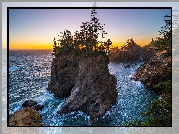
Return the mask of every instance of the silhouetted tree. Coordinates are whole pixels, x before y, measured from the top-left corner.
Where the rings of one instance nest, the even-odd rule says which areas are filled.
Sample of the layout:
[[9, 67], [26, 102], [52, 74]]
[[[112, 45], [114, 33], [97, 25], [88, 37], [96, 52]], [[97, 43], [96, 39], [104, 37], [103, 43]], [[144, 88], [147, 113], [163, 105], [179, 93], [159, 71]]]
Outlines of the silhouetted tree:
[[[56, 44], [56, 41], [54, 41], [54, 52], [56, 56], [60, 54], [70, 52], [74, 52], [79, 54], [82, 52], [91, 52], [96, 51], [94, 52], [101, 51], [105, 51], [108, 56], [109, 50], [109, 48], [112, 43], [109, 38], [107, 41], [108, 42], [102, 42], [98, 40], [99, 35], [99, 31], [103, 32], [102, 33], [102, 38], [105, 38], [104, 35], [107, 34], [104, 30], [103, 27], [105, 24], [103, 24], [103, 25], [99, 23], [99, 19], [97, 19], [95, 15], [97, 14], [96, 10], [94, 8], [91, 12], [91, 18], [90, 22], [82, 22], [82, 25], [80, 26], [81, 30], [75, 32], [74, 36], [71, 36], [71, 32], [67, 30], [63, 31], [65, 32], [59, 32], [62, 34], [61, 39], [57, 40], [60, 42], [58, 47]], [[99, 46], [102, 46], [100, 48], [99, 50]], [[101, 42], [101, 45], [100, 44]]]
[[98, 40], [99, 32], [100, 31], [102, 31], [102, 37], [104, 37], [104, 34], [108, 34], [103, 30], [103, 25], [98, 22], [100, 20], [95, 17], [95, 15], [98, 13], [95, 10], [94, 8], [91, 12], [91, 17], [92, 17], [90, 21], [91, 22], [82, 22], [82, 25], [80, 27], [81, 29], [79, 34], [77, 30], [75, 34], [75, 39], [79, 41], [83, 48], [85, 48], [86, 51], [90, 51], [97, 50], [99, 42]]

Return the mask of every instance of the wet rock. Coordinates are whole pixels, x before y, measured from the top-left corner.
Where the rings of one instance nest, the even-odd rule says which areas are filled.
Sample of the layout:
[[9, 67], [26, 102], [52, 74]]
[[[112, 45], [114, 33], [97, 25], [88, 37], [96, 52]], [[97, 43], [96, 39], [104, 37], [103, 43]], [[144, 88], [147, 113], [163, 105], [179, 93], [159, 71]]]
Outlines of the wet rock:
[[42, 123], [41, 115], [35, 110], [31, 108], [27, 107], [23, 109], [14, 113], [14, 114], [9, 117], [9, 126], [42, 126], [42, 125], [41, 121]]
[[124, 68], [130, 68], [130, 67], [129, 63], [128, 65], [124, 66]]
[[44, 107], [44, 105], [40, 105], [36, 102], [32, 100], [27, 100], [21, 105], [24, 107], [29, 107], [34, 109], [38, 111], [38, 110], [42, 110]]
[[117, 95], [118, 95], [116, 88], [117, 81], [116, 77], [110, 74], [109, 73], [108, 66], [109, 60], [99, 56], [98, 58], [91, 57], [86, 59], [82, 59], [79, 63], [79, 72], [77, 78], [76, 83], [71, 92], [71, 94], [67, 99], [62, 107], [58, 112], [58, 114], [64, 113], [68, 113], [72, 111], [81, 110], [90, 116], [92, 121], [95, 122], [99, 119], [98, 118], [104, 115], [106, 111], [110, 109], [112, 105], [114, 105], [117, 99]]
[[24, 107], [31, 107], [38, 104], [38, 103], [32, 100], [27, 100], [21, 105]]
[[33, 108], [38, 111], [38, 110], [42, 110], [44, 107], [44, 105], [40, 105], [38, 104], [33, 107], [31, 108]]
[[133, 75], [135, 74], [131, 75], [130, 80], [138, 81], [137, 80], [137, 78]]
[[75, 84], [76, 77], [78, 73], [78, 59], [72, 55], [64, 55], [66, 56], [57, 57], [59, 58], [54, 58], [52, 63], [51, 70], [51, 79], [48, 85], [48, 86], [47, 90], [52, 93], [53, 93], [55, 97], [68, 97], [71, 93], [72, 88]]

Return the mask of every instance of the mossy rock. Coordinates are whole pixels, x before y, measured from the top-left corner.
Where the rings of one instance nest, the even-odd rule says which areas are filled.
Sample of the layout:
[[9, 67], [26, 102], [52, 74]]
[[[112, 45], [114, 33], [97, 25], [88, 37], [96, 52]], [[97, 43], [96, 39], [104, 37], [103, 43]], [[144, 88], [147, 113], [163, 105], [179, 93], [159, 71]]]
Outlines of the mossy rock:
[[9, 126], [42, 126], [41, 122], [42, 118], [41, 120], [41, 115], [35, 110], [31, 108], [27, 107], [23, 109], [14, 113], [14, 114], [10, 116], [9, 121]]

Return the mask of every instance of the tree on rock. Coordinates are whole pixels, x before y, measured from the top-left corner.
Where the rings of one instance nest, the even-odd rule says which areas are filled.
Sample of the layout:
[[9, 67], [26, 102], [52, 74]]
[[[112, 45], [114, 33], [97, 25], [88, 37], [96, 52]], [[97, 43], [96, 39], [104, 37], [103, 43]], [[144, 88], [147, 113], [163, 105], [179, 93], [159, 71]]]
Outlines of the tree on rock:
[[82, 22], [82, 24], [80, 27], [81, 30], [75, 32], [74, 36], [72, 36], [70, 31], [67, 30], [63, 32], [61, 32], [62, 36], [59, 36], [62, 38], [58, 40], [58, 47], [56, 41], [54, 37], [54, 46], [53, 55], [58, 56], [62, 54], [67, 54], [71, 52], [75, 53], [80, 54], [83, 52], [88, 52], [86, 53], [102, 51], [106, 53], [107, 56], [109, 52], [109, 48], [112, 43], [109, 38], [107, 41], [108, 42], [102, 42], [98, 40], [99, 35], [99, 31], [102, 31], [102, 38], [106, 38], [103, 36], [108, 33], [104, 31], [103, 26], [106, 24], [103, 24], [103, 25], [99, 23], [99, 19], [95, 16], [97, 13], [95, 9], [94, 8], [91, 12], [91, 18], [90, 22]]

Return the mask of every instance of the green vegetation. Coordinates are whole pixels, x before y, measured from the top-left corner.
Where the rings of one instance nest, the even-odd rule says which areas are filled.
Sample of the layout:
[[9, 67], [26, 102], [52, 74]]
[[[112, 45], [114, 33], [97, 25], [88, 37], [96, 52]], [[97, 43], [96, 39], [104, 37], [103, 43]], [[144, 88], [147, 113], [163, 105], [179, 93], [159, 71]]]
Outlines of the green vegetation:
[[[171, 112], [172, 108], [171, 103], [171, 89], [172, 91], [171, 77], [167, 77], [170, 76], [171, 76], [171, 66], [166, 66], [163, 77], [165, 77], [165, 81], [162, 81], [158, 83], [153, 85], [153, 89], [159, 93], [160, 93], [160, 98], [152, 102], [151, 106], [148, 106], [146, 112], [141, 113], [141, 119], [137, 119], [133, 120], [130, 122], [126, 122], [122, 125], [127, 126], [171, 126], [172, 124], [172, 119]], [[167, 58], [171, 58], [171, 16], [165, 16], [165, 18], [170, 18], [170, 20], [165, 20], [166, 24], [166, 26], [161, 28], [163, 29], [160, 31], [159, 31], [162, 36], [162, 37], [156, 39], [155, 41], [158, 53], [159, 52], [164, 51], [163, 56]]]
[[127, 126], [171, 126], [172, 121], [171, 110], [171, 82], [169, 79], [168, 81], [162, 82], [159, 83], [155, 85], [156, 89], [161, 90], [162, 88], [162, 93], [159, 99], [152, 102], [151, 106], [147, 107], [147, 111], [140, 114], [143, 118], [143, 122], [141, 119], [132, 120], [131, 122], [126, 122], [122, 125]]
[[162, 37], [157, 38], [155, 42], [156, 42], [156, 45], [158, 49], [158, 51], [166, 51], [164, 55], [164, 56], [168, 57], [171, 56], [171, 38], [172, 34], [171, 25], [172, 21], [171, 23], [171, 16], [166, 16], [168, 15], [164, 16], [165, 18], [166, 26], [162, 27], [161, 26], [162, 30], [158, 32], [160, 32], [160, 35], [162, 35]]
[[56, 41], [55, 36], [53, 42], [54, 40], [53, 53], [51, 53], [57, 57], [61, 55], [69, 54], [80, 55], [97, 55], [107, 56], [109, 53], [109, 48], [112, 43], [109, 38], [106, 42], [98, 41], [99, 31], [102, 31], [102, 38], [105, 38], [104, 35], [107, 34], [104, 30], [103, 27], [105, 24], [103, 25], [98, 22], [100, 20], [95, 17], [95, 16], [97, 13], [94, 8], [91, 12], [91, 14], [92, 18], [91, 18], [90, 22], [82, 22], [82, 25], [79, 27], [81, 28], [80, 32], [78, 31], [75, 32], [74, 36], [72, 36], [70, 31], [68, 30], [63, 31], [65, 32], [59, 32], [62, 34], [61, 39], [57, 40]]

